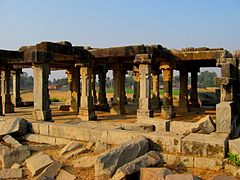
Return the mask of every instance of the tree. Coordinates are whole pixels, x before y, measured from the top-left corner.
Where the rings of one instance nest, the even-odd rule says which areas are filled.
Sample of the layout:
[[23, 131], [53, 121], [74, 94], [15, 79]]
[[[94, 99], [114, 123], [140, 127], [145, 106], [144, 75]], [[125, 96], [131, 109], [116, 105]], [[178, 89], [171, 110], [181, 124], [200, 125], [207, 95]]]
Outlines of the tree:
[[215, 72], [203, 71], [205, 72], [201, 72], [198, 77], [198, 81], [201, 85], [203, 87], [213, 87], [217, 86], [215, 84], [214, 78], [218, 76], [217, 75]]

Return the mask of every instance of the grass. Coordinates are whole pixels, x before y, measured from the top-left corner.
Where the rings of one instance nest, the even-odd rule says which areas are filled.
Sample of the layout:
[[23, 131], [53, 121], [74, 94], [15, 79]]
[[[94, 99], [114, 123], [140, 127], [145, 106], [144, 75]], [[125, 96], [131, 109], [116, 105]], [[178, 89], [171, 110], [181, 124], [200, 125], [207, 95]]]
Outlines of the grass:
[[230, 163], [236, 166], [240, 166], [240, 162], [239, 158], [237, 154], [234, 154], [230, 152], [228, 154], [228, 159]]

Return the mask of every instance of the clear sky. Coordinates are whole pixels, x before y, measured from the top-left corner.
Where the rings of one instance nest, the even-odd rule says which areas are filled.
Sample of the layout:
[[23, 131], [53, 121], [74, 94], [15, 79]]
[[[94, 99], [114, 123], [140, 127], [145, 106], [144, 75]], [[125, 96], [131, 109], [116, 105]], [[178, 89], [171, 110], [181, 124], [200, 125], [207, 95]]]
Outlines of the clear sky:
[[160, 44], [168, 48], [197, 47], [201, 46], [214, 47], [222, 47], [231, 51], [235, 49], [240, 49], [240, 0], [147, 0], [64, 0], [0, 0], [0, 49], [17, 49], [21, 46], [35, 44], [41, 41], [60, 41], [65, 40], [69, 41], [74, 45], [83, 45], [95, 47], [105, 47], [138, 44]]

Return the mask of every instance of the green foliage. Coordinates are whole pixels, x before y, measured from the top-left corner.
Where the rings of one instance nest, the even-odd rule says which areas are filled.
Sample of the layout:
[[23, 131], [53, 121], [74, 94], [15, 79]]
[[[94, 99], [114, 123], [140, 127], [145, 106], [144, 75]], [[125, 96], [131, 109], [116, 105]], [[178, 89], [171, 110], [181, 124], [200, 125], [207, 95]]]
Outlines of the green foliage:
[[240, 162], [239, 158], [237, 154], [234, 154], [230, 152], [228, 154], [228, 159], [230, 163], [236, 166], [240, 166]]
[[51, 100], [49, 101], [54, 102], [59, 102], [61, 101], [57, 98], [54, 97], [49, 99]]
[[214, 72], [204, 71], [205, 72], [201, 72], [198, 77], [198, 80], [202, 87], [213, 87], [217, 86], [215, 84], [214, 78], [218, 75]]

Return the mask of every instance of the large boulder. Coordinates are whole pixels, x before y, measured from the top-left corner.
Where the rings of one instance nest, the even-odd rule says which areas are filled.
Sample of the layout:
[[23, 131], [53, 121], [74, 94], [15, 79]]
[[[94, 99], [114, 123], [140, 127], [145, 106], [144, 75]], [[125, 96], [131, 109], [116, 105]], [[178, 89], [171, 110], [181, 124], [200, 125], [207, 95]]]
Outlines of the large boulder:
[[145, 167], [157, 165], [160, 161], [161, 159], [159, 155], [154, 151], [151, 151], [147, 153], [128, 163], [119, 168], [118, 168], [116, 172], [112, 178], [114, 180], [118, 180], [125, 179], [129, 176], [135, 173], [140, 171], [140, 168], [144, 168]]
[[27, 121], [25, 119], [21, 118], [15, 118], [17, 119], [12, 119], [1, 121], [0, 122], [0, 136], [1, 138], [5, 135], [9, 134], [21, 136], [26, 134], [27, 130]]
[[118, 168], [130, 162], [149, 151], [149, 142], [145, 137], [141, 136], [138, 137], [133, 139], [127, 142], [108, 151], [107, 151], [99, 156], [96, 160], [95, 167], [95, 177], [98, 179], [106, 179], [111, 178]]

